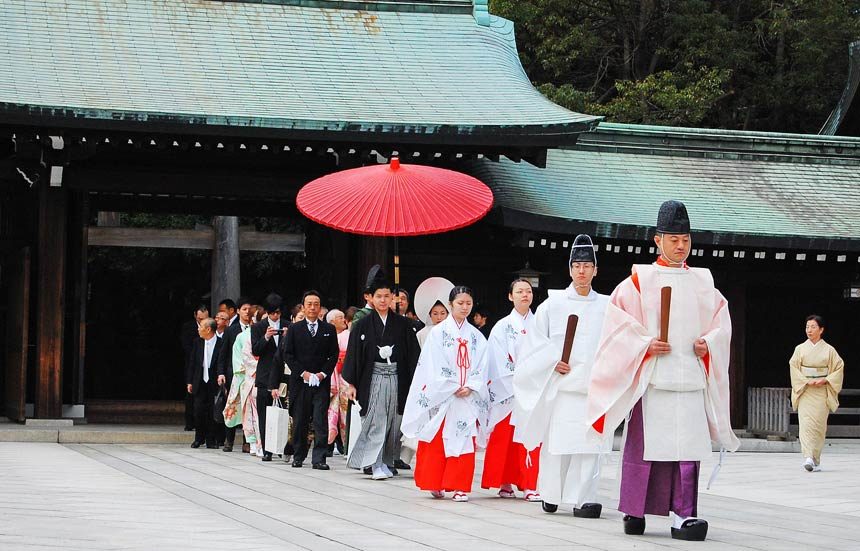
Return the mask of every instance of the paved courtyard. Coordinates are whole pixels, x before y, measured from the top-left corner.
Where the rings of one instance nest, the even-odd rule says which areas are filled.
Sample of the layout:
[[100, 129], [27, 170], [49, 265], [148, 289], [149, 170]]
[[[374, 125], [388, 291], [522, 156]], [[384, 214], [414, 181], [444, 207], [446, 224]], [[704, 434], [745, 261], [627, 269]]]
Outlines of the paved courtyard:
[[544, 514], [538, 504], [499, 499], [489, 492], [476, 489], [469, 503], [435, 500], [414, 488], [410, 473], [388, 481], [374, 481], [346, 467], [343, 458], [332, 458], [330, 472], [293, 468], [278, 460], [266, 464], [245, 454], [193, 449], [175, 445], [68, 445], [41, 443], [0, 443], [0, 508], [0, 550], [62, 549], [259, 550], [320, 549], [403, 550], [436, 549], [467, 551], [512, 549], [549, 550], [751, 549], [772, 551], [809, 549], [860, 550], [856, 529], [860, 524], [860, 443], [846, 442], [830, 445], [824, 453], [824, 472], [810, 474], [800, 469], [800, 454], [744, 453], [729, 455], [712, 490], [704, 490], [713, 463], [703, 465], [700, 514], [711, 522], [709, 541], [701, 544], [671, 540], [666, 518], [650, 517], [645, 537], [624, 536], [617, 510], [617, 455], [604, 467], [602, 493], [604, 512], [602, 520], [575, 519], [571, 514]]

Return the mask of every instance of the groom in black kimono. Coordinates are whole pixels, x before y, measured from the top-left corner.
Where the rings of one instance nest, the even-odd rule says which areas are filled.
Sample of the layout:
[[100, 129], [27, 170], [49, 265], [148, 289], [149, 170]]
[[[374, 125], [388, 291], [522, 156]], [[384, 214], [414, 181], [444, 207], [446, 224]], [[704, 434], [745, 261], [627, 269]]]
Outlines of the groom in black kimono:
[[414, 325], [408, 318], [398, 315], [390, 309], [393, 303], [392, 288], [379, 267], [374, 266], [368, 284], [373, 312], [352, 325], [342, 376], [350, 386], [350, 397], [361, 405], [362, 426], [359, 438], [350, 452], [348, 466], [357, 469], [371, 467], [372, 478], [380, 480], [394, 476], [389, 466], [394, 464], [399, 443], [401, 418], [420, 352]]

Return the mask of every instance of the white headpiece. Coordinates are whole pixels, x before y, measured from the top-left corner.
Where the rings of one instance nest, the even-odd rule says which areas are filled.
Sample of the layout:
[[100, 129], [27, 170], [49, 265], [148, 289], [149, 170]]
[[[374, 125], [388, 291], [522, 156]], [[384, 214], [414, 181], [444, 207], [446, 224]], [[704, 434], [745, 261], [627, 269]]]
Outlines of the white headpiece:
[[454, 284], [445, 278], [439, 277], [430, 277], [422, 282], [415, 291], [415, 311], [417, 316], [427, 325], [432, 325], [429, 314], [436, 302], [440, 302], [447, 307], [450, 292], [454, 288]]

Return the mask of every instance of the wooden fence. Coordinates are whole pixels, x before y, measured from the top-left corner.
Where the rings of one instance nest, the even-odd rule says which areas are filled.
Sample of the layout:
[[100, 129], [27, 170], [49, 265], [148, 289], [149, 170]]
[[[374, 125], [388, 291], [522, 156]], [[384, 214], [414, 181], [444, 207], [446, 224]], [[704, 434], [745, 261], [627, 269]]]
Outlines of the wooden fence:
[[[748, 421], [747, 430], [754, 434], [764, 436], [773, 435], [788, 438], [794, 438], [798, 435], [797, 425], [792, 423], [792, 411], [790, 401], [791, 388], [763, 387], [763, 388], [748, 388]], [[860, 425], [856, 421], [852, 424], [846, 423], [848, 419], [833, 416], [860, 416], [860, 407], [839, 407], [836, 412], [831, 414], [828, 424], [827, 437], [860, 437]], [[860, 389], [843, 389], [840, 394], [840, 402], [846, 397], [855, 397], [860, 396]]]

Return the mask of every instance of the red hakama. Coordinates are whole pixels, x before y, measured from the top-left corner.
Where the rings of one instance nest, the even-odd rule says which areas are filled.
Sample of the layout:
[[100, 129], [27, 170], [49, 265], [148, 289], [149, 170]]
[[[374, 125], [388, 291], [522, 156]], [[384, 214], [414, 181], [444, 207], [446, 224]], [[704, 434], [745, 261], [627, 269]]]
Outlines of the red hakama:
[[446, 457], [442, 435], [443, 423], [431, 442], [419, 441], [414, 472], [414, 479], [416, 486], [423, 490], [434, 491], [452, 491], [471, 492], [475, 466], [475, 453], [464, 454], [457, 457]]
[[513, 442], [514, 428], [510, 423], [510, 413], [506, 418], [498, 422], [493, 429], [486, 448], [481, 486], [486, 489], [493, 488], [500, 488], [506, 484], [515, 485], [520, 491], [536, 489], [539, 469], [539, 458], [540, 446], [528, 454], [530, 458], [530, 466], [526, 467], [526, 449], [522, 444]]

